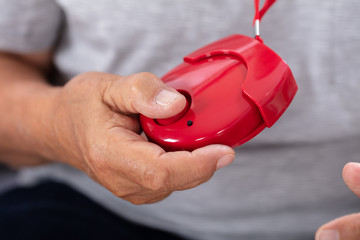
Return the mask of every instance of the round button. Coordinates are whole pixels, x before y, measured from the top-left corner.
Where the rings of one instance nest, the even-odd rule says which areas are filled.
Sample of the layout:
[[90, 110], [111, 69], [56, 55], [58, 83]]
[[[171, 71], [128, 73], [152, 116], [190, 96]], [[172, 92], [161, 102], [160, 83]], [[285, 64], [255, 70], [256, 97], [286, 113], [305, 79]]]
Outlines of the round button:
[[160, 125], [164, 126], [169, 125], [177, 121], [183, 117], [188, 111], [191, 105], [191, 98], [190, 94], [182, 90], [178, 90], [178, 92], [179, 92], [185, 96], [186, 100], [186, 105], [184, 109], [181, 112], [174, 116], [169, 118], [163, 119], [156, 119], [155, 122]]

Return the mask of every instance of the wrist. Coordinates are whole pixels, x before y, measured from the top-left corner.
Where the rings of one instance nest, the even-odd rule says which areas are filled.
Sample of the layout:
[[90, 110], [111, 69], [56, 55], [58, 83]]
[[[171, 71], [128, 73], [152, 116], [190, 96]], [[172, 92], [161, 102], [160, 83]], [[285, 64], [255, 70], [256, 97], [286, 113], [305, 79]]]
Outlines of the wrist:
[[57, 87], [52, 87], [43, 82], [30, 82], [26, 83], [6, 85], [7, 90], [3, 92], [2, 97], [3, 101], [0, 104], [0, 108], [4, 115], [0, 120], [0, 133], [3, 137], [0, 141], [0, 151], [1, 161], [13, 166], [35, 165], [54, 160], [51, 149], [53, 143], [52, 124], [55, 99], [61, 89]]
[[29, 123], [32, 133], [29, 135], [33, 138], [36, 138], [33, 143], [37, 150], [35, 152], [38, 156], [38, 157], [50, 162], [53, 161], [58, 161], [57, 156], [57, 145], [58, 145], [55, 132], [56, 117], [57, 105], [58, 101], [57, 100], [61, 92], [62, 87], [54, 87], [48, 86], [42, 90], [34, 100], [33, 104], [34, 104], [32, 112], [38, 118], [31, 118]]

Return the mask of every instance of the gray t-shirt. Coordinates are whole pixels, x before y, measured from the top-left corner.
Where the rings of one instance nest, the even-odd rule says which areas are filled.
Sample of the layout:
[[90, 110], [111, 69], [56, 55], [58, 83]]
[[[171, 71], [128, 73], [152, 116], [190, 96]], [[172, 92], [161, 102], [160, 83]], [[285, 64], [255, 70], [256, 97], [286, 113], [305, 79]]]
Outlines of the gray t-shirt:
[[[83, 174], [74, 169], [60, 164], [24, 169], [12, 177], [13, 185], [34, 183], [39, 179], [49, 177], [66, 182], [112, 211], [135, 221], [158, 228], [172, 231], [192, 239], [215, 240], [245, 239], [262, 240], [313, 239], [315, 230], [322, 224], [342, 215], [359, 211], [360, 201], [343, 183], [341, 173], [346, 161], [360, 161], [360, 57], [360, 16], [360, 2], [356, 0], [283, 0], [277, 2], [264, 18], [261, 27], [262, 36], [265, 42], [288, 62], [299, 85], [299, 92], [289, 109], [273, 128], [266, 130], [250, 142], [236, 149], [237, 157], [233, 164], [218, 171], [210, 181], [194, 189], [174, 193], [168, 198], [156, 204], [136, 206], [117, 198]], [[19, 52], [33, 52], [56, 47], [55, 63], [66, 80], [79, 73], [96, 70], [124, 75], [144, 71], [152, 72], [160, 76], [182, 61], [182, 57], [205, 44], [234, 33], [252, 35], [253, 1], [227, 0], [172, 0], [109, 0], [105, 1], [67, 0], [0, 0], [0, 49]], [[12, 186], [6, 180], [6, 187]]]

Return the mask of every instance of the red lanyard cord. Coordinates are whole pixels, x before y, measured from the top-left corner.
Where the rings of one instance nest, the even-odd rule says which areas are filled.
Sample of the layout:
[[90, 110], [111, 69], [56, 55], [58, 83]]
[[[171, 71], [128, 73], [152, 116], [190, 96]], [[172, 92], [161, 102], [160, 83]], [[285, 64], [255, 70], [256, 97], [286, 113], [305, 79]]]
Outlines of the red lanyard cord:
[[259, 41], [263, 42], [263, 41], [260, 36], [260, 34], [259, 25], [262, 18], [270, 7], [274, 4], [276, 0], [266, 0], [264, 5], [261, 10], [259, 10], [260, 0], [254, 0], [255, 6], [255, 15], [254, 17], [253, 24], [255, 27], [255, 39], [259, 40]]

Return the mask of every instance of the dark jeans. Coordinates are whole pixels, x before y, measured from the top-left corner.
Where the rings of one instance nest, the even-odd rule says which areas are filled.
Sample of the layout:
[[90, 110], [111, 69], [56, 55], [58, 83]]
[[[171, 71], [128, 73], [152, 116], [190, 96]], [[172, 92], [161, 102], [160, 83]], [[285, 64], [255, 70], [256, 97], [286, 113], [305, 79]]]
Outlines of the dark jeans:
[[62, 240], [86, 240], [120, 240], [124, 239], [135, 240], [141, 239], [172, 240], [180, 240], [181, 238], [172, 234], [133, 223], [112, 213], [73, 189], [63, 184], [51, 181], [48, 181], [31, 188], [19, 188], [8, 191], [0, 196], [0, 239], [3, 240]]

